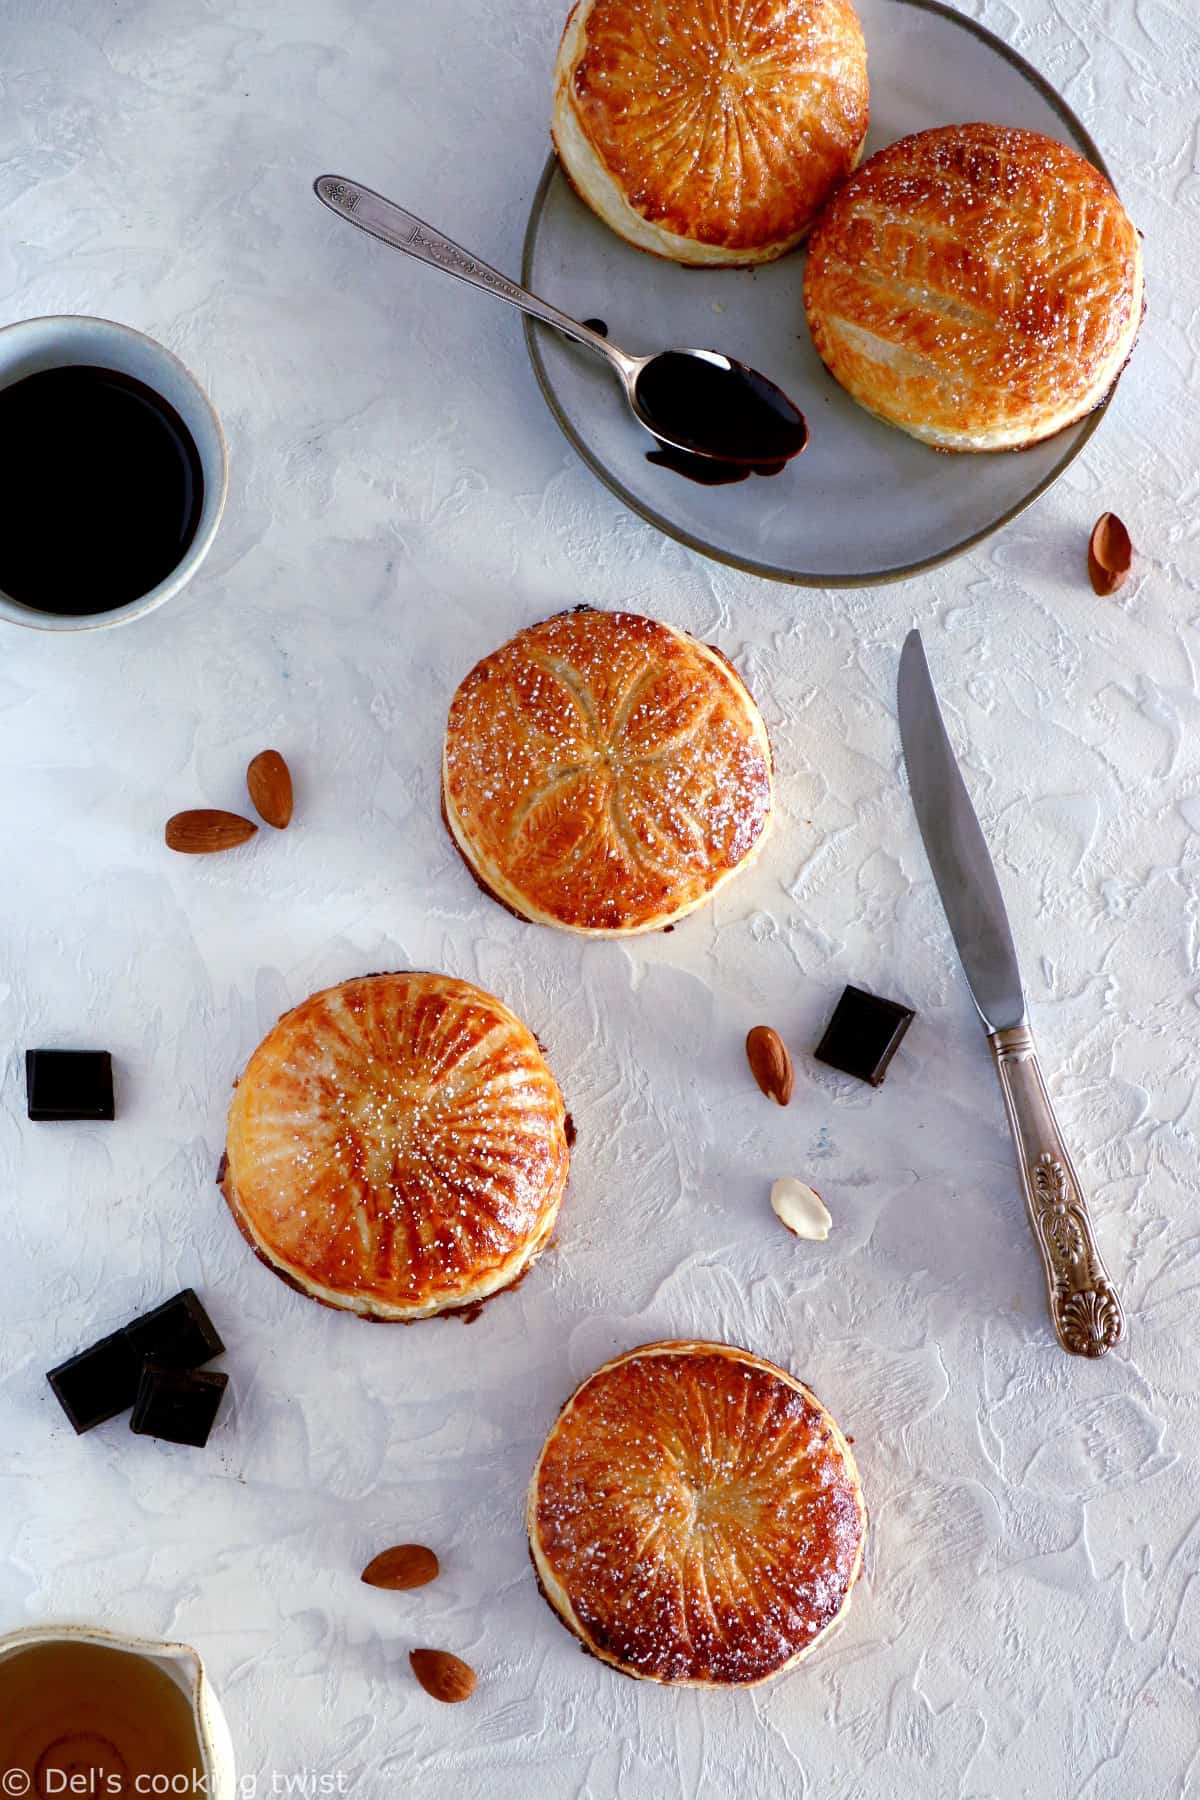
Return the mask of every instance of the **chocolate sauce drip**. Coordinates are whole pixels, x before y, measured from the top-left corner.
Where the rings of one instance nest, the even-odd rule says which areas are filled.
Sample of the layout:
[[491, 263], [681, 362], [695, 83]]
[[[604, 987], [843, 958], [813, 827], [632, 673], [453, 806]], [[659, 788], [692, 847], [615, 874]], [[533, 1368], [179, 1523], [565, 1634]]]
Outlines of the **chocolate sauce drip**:
[[646, 453], [646, 459], [653, 464], [667, 468], [684, 477], [705, 486], [728, 485], [746, 480], [753, 474], [764, 476], [778, 475], [787, 465], [786, 460], [758, 465], [720, 461], [661, 446]]

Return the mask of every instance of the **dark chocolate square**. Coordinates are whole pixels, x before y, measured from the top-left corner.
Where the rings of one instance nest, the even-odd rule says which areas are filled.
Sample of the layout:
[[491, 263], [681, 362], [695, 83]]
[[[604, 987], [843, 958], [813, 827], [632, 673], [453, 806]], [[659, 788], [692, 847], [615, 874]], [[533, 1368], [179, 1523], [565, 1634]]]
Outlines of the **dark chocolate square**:
[[32, 1049], [26, 1051], [27, 1107], [29, 1119], [37, 1121], [90, 1120], [113, 1120], [115, 1111], [111, 1057], [108, 1051]]
[[47, 1379], [77, 1433], [81, 1433], [129, 1408], [137, 1395], [142, 1360], [120, 1330], [77, 1354], [48, 1373]]
[[187, 1370], [196, 1368], [222, 1353], [224, 1346], [204, 1307], [193, 1290], [189, 1288], [125, 1326], [125, 1334], [140, 1360], [146, 1360], [172, 1369]]
[[915, 1015], [915, 1011], [896, 1002], [880, 998], [848, 984], [844, 989], [815, 1054], [817, 1059], [876, 1087], [882, 1083], [888, 1067]]
[[183, 1371], [145, 1363], [130, 1423], [134, 1432], [179, 1444], [201, 1448], [206, 1444], [228, 1382], [227, 1374], [211, 1371]]

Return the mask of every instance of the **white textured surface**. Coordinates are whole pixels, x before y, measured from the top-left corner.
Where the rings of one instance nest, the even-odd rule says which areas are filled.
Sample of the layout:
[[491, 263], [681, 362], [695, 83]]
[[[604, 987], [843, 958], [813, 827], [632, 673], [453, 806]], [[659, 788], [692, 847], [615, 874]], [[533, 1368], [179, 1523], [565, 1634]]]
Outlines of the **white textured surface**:
[[[0, 1627], [73, 1614], [190, 1639], [211, 1662], [247, 1772], [342, 1772], [360, 1795], [629, 1797], [1146, 1797], [1187, 1792], [1200, 1742], [1200, 1211], [1197, 1193], [1200, 807], [1194, 295], [1198, 240], [1197, 37], [1186, 0], [983, 0], [975, 10], [1056, 80], [1097, 134], [1147, 239], [1148, 327], [1111, 416], [1062, 485], [987, 548], [924, 580], [869, 594], [791, 593], [703, 564], [628, 517], [572, 458], [540, 406], [512, 314], [359, 238], [319, 209], [306, 184], [326, 166], [360, 175], [512, 269], [542, 156], [558, 8], [536, 1], [8, 2], [0, 19], [0, 317], [97, 310], [161, 335], [207, 382], [232, 439], [230, 510], [212, 557], [186, 598], [126, 632], [59, 641], [7, 630], [0, 679], [5, 877], [0, 894], [3, 1252], [0, 1262]], [[306, 1305], [250, 1259], [212, 1187], [229, 1081], [277, 1012], [324, 981], [402, 963], [440, 967], [491, 986], [543, 1033], [581, 1133], [555, 1251], [474, 1326], [369, 1327]], [[844, 1633], [809, 1668], [751, 1697], [641, 1689], [582, 1658], [536, 1594], [521, 1534], [521, 1492], [544, 1429], [576, 1377], [642, 1338], [725, 1335], [796, 1369], [852, 1432], [874, 1519], [866, 1574]], [[526, 929], [478, 896], [437, 821], [439, 725], [460, 674], [512, 629], [575, 599], [641, 606], [733, 653], [765, 708], [781, 768], [778, 831], [751, 875], [674, 933], [622, 949]], [[1053, 1347], [992, 1073], [928, 877], [899, 769], [892, 691], [899, 641], [919, 621], [1009, 897], [1055, 1091], [1129, 1312], [1129, 1341], [1099, 1366], [1068, 1361]], [[228, 1341], [233, 1400], [205, 1454], [134, 1438], [119, 1421], [76, 1441], [41, 1378], [53, 1360], [188, 1281], [200, 1287]], [[270, 742], [294, 761], [296, 824], [220, 860], [173, 859], [160, 845], [165, 815], [188, 804], [239, 805], [246, 758]], [[909, 1000], [921, 1014], [880, 1093], [843, 1083], [805, 1055], [847, 978]], [[106, 1043], [118, 1059], [120, 1119], [104, 1128], [28, 1124], [20, 1052], [34, 1043]], [[1115, 601], [1095, 600], [1082, 573], [1087, 529], [1105, 506], [1125, 516], [1140, 552], [1135, 579]], [[407, 1537], [435, 1546], [446, 1574], [419, 1594], [382, 1595], [356, 1581], [370, 1553]], [[753, 1088], [740, 1045], [754, 1021], [775, 1023], [798, 1053], [796, 1100], [781, 1112]], [[470, 1706], [440, 1710], [409, 1679], [405, 1651], [419, 1641], [456, 1649], [482, 1674]], [[835, 1215], [828, 1245], [792, 1241], [769, 1212], [769, 1182], [786, 1170], [815, 1181]]]

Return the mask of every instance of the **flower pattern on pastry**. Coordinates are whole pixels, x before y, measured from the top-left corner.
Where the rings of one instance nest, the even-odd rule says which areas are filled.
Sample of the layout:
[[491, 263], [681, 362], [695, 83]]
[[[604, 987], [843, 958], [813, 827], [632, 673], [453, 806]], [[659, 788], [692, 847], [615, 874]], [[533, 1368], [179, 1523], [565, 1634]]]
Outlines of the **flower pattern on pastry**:
[[763, 840], [773, 798], [770, 750], [762, 720], [740, 678], [722, 656], [676, 630], [638, 615], [583, 610], [559, 615], [525, 631], [475, 667], [460, 687], [450, 709], [443, 765], [443, 798], [448, 826], [481, 885], [522, 916], [583, 931], [618, 933], [654, 929], [691, 910], [748, 860]]

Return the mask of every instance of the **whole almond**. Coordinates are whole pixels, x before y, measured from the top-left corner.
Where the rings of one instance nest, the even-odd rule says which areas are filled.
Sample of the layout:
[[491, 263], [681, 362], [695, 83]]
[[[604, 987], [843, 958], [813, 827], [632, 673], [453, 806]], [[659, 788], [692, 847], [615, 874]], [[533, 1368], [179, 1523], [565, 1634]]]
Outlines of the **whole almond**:
[[362, 1572], [361, 1580], [366, 1584], [385, 1589], [404, 1590], [420, 1587], [432, 1582], [439, 1574], [439, 1562], [435, 1553], [424, 1546], [416, 1544], [404, 1544], [389, 1548], [373, 1558]]
[[1107, 511], [1097, 520], [1090, 537], [1088, 549], [1088, 569], [1094, 592], [1098, 595], [1107, 596], [1116, 592], [1128, 577], [1132, 563], [1132, 544], [1127, 528], [1117, 515]]
[[255, 756], [248, 765], [246, 777], [248, 790], [253, 804], [262, 819], [274, 828], [282, 830], [290, 823], [293, 810], [293, 788], [289, 768], [282, 755], [274, 749], [267, 749]]
[[468, 1699], [475, 1690], [477, 1677], [469, 1665], [450, 1652], [426, 1648], [417, 1648], [409, 1653], [410, 1664], [418, 1682], [431, 1696], [442, 1703], [455, 1704]]
[[773, 1028], [759, 1025], [751, 1029], [746, 1040], [746, 1054], [752, 1074], [762, 1092], [782, 1106], [786, 1106], [792, 1097], [794, 1082], [794, 1072], [790, 1055], [781, 1037]]
[[205, 854], [227, 850], [245, 842], [256, 833], [257, 827], [253, 822], [239, 815], [215, 809], [194, 809], [176, 814], [168, 820], [165, 829], [165, 840], [168, 847], [183, 854]]

